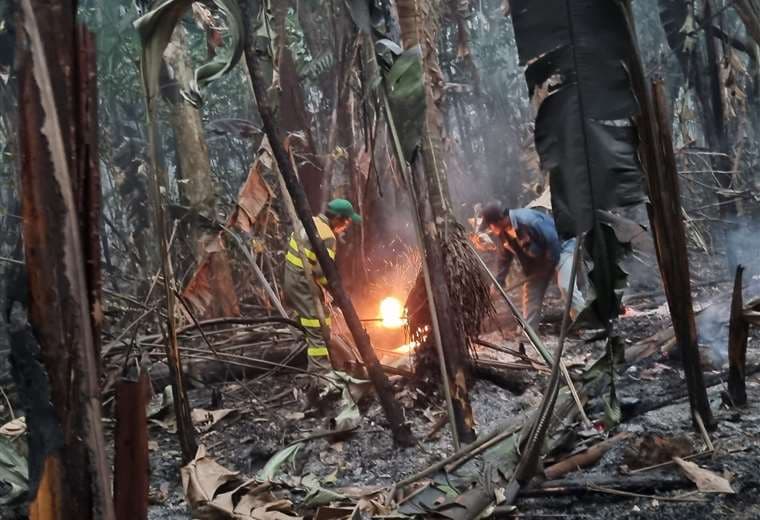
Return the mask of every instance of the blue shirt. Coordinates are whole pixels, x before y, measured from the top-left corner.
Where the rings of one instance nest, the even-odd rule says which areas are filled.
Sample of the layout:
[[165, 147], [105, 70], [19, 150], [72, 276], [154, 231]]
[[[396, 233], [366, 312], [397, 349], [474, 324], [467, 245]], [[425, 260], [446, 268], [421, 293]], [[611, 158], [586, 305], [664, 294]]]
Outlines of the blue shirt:
[[523, 208], [510, 210], [508, 216], [517, 235], [517, 239], [513, 239], [504, 233], [499, 236], [502, 247], [502, 253], [499, 264], [499, 282], [502, 283], [508, 272], [514, 257], [517, 256], [526, 275], [529, 275], [538, 271], [554, 269], [559, 261], [561, 245], [553, 219], [549, 216], [537, 210]]

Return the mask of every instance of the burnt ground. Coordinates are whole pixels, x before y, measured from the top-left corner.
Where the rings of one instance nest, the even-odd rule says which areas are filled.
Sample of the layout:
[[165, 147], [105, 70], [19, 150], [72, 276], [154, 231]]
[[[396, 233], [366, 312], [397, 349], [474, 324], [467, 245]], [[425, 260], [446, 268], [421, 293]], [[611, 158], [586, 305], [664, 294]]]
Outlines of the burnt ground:
[[[517, 517], [618, 519], [652, 517], [665, 519], [712, 518], [760, 519], [760, 442], [760, 373], [747, 377], [748, 407], [733, 410], [722, 403], [721, 370], [706, 368], [707, 379], [717, 383], [708, 389], [718, 428], [711, 435], [715, 453], [695, 459], [699, 465], [731, 480], [735, 495], [691, 494], [696, 488], [688, 483], [673, 491], [661, 490], [655, 485], [640, 496], [620, 496], [602, 492], [519, 499]], [[445, 410], [441, 399], [433, 389], [419, 390], [399, 383], [398, 394], [419, 444], [415, 448], [395, 449], [378, 404], [374, 400], [363, 406], [364, 417], [358, 431], [340, 440], [321, 438], [309, 441], [286, 471], [292, 475], [314, 474], [326, 488], [358, 487], [368, 489], [391, 485], [454, 452], [447, 426], [433, 434]], [[281, 447], [331, 427], [324, 417], [304, 408], [300, 377], [282, 375], [249, 384], [250, 391], [264, 402], [253, 403], [236, 383], [215, 387], [222, 390], [223, 406], [239, 409], [200, 437], [212, 457], [224, 466], [253, 476]], [[631, 464], [651, 456], [640, 448], [641, 439], [676, 439], [690, 454], [704, 450], [703, 438], [694, 431], [690, 421], [682, 371], [674, 355], [658, 353], [620, 371], [617, 381], [618, 396], [624, 405], [624, 420], [613, 432], [630, 432], [633, 436], [607, 453], [595, 466], [566, 475], [563, 479], [596, 479], [626, 481]], [[189, 518], [179, 479], [179, 451], [174, 437], [155, 424], [151, 429], [152, 498], [150, 517], [155, 520]], [[471, 395], [478, 431], [537, 406], [547, 377], [545, 373], [533, 372], [534, 384], [518, 396], [488, 381], [475, 381]], [[663, 298], [655, 294], [630, 303], [636, 312], [620, 320], [619, 330], [629, 348], [670, 324]], [[583, 342], [593, 331], [575, 332], [566, 350], [567, 362], [576, 374], [604, 352], [603, 342]], [[683, 480], [683, 475], [673, 465], [636, 474], [654, 481]], [[541, 325], [548, 347], [553, 348], [558, 326], [551, 319], [558, 309], [556, 298], [549, 300], [548, 322]], [[710, 301], [731, 285], [707, 284], [695, 290], [699, 302]], [[760, 363], [760, 331], [754, 331], [748, 347], [748, 366]], [[209, 409], [212, 396], [212, 387], [192, 390], [193, 405]], [[494, 342], [519, 349], [518, 339], [510, 339], [497, 330], [483, 337]], [[508, 355], [482, 350], [480, 355], [503, 361], [517, 361]], [[589, 407], [593, 421], [601, 418], [601, 407], [592, 402]], [[657, 407], [645, 414], [636, 409], [642, 407]], [[515, 515], [505, 513], [498, 517], [511, 518]]]
[[[357, 431], [339, 440], [318, 435], [332, 426], [326, 417], [334, 416], [335, 402], [325, 415], [304, 406], [305, 375], [281, 374], [258, 380], [247, 380], [244, 387], [235, 382], [196, 386], [190, 393], [193, 408], [236, 410], [198, 437], [215, 461], [248, 477], [255, 475], [276, 452], [293, 441], [318, 436], [305, 442], [294, 462], [282, 468], [292, 476], [314, 475], [324, 488], [338, 490], [347, 487], [369, 490], [391, 485], [454, 452], [447, 426], [440, 427], [445, 407], [435, 387], [416, 387], [396, 378], [396, 390], [418, 443], [414, 448], [395, 448], [376, 400], [362, 403], [363, 418]], [[651, 518], [674, 519], [712, 518], [760, 519], [760, 376], [757, 372], [747, 378], [748, 406], [737, 410], [723, 405], [721, 371], [709, 366], [705, 375], [714, 384], [708, 390], [718, 426], [711, 436], [716, 452], [696, 459], [697, 464], [729, 479], [736, 495], [690, 494], [696, 488], [688, 482], [671, 491], [667, 483], [684, 477], [673, 465], [635, 474], [664, 484], [641, 491], [642, 496], [621, 496], [599, 491], [562, 496], [548, 495], [519, 499], [517, 512], [495, 516], [501, 518]], [[634, 476], [628, 473], [638, 463], [643, 466], [653, 455], [640, 447], [644, 440], [659, 439], [686, 447], [683, 454], [704, 451], [704, 442], [691, 425], [680, 363], [672, 354], [659, 352], [619, 371], [616, 383], [619, 400], [625, 405], [622, 423], [607, 434], [629, 432], [631, 437], [605, 454], [597, 464], [561, 477], [581, 482], [587, 479], [624, 482]], [[150, 424], [151, 499], [150, 516], [152, 520], [186, 519], [191, 517], [180, 482], [180, 454], [170, 417], [158, 415]], [[489, 431], [497, 423], [538, 406], [547, 378], [545, 373], [531, 369], [526, 379], [531, 383], [519, 396], [487, 380], [476, 380], [470, 395], [479, 432]], [[634, 311], [619, 320], [619, 331], [628, 352], [633, 352], [640, 342], [671, 325], [657, 278], [640, 276], [647, 264], [642, 261], [627, 303]], [[605, 351], [602, 341], [585, 341], [595, 334], [584, 330], [573, 333], [566, 348], [566, 360], [575, 376]], [[716, 270], [710, 259], [696, 257], [695, 303], [697, 307], [730, 290], [730, 281], [708, 283]], [[518, 350], [521, 340], [510, 336], [505, 309], [497, 305], [498, 317], [484, 339]], [[554, 347], [558, 330], [559, 302], [555, 291], [549, 297], [541, 333], [550, 350]], [[760, 331], [752, 331], [748, 352], [748, 367], [760, 363]], [[519, 361], [509, 355], [482, 349], [479, 356], [505, 362]], [[586, 407], [593, 421], [601, 419], [602, 407], [594, 400]], [[294, 493], [290, 496], [298, 507], [304, 494]], [[107, 436], [113, 435], [113, 423], [106, 421]], [[13, 518], [8, 511], [0, 510], [0, 518]], [[554, 454], [554, 460], [561, 460], [566, 454]], [[539, 359], [528, 347], [527, 354]], [[643, 414], [641, 408], [653, 408]]]

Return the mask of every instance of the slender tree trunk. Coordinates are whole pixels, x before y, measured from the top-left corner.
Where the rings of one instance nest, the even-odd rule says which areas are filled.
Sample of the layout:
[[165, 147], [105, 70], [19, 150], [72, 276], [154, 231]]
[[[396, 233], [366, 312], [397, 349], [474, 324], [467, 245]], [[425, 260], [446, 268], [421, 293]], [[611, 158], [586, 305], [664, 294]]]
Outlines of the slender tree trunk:
[[[443, 96], [443, 78], [438, 61], [436, 45], [439, 27], [438, 16], [439, 0], [402, 0], [397, 3], [403, 45], [406, 50], [420, 44], [422, 49], [426, 96], [426, 112], [421, 153], [424, 175], [413, 175], [415, 182], [411, 189], [416, 190], [418, 202], [428, 200], [430, 207], [429, 211], [423, 206], [415, 208], [421, 221], [434, 223], [423, 227], [423, 246], [434, 293], [434, 307], [437, 313], [449, 381], [441, 384], [448, 384], [452, 398], [457, 431], [460, 441], [471, 442], [475, 436], [473, 415], [468, 393], [469, 379], [469, 353], [463, 316], [453, 305], [450, 290], [458, 285], [452, 282], [447, 264], [447, 243], [453, 244], [458, 240], [465, 240], [461, 228], [456, 222], [451, 208], [446, 171], [446, 154], [444, 142], [444, 116], [440, 106]], [[474, 274], [476, 280], [480, 280], [479, 274]]]
[[172, 93], [164, 97], [169, 101], [170, 111], [169, 120], [176, 140], [177, 174], [181, 202], [188, 206], [194, 211], [206, 216], [212, 216], [215, 204], [215, 194], [207, 145], [204, 134], [199, 110], [188, 103], [179, 95], [179, 89], [187, 87], [192, 79], [193, 72], [188, 53], [186, 30], [180, 23], [175, 29], [165, 55], [166, 62], [173, 69], [173, 82], [170, 88], [164, 90]]
[[243, 16], [249, 20], [245, 37], [245, 56], [264, 128], [281, 175], [293, 200], [294, 205], [320, 265], [328, 280], [328, 289], [342, 312], [362, 358], [391, 428], [395, 441], [402, 446], [412, 445], [413, 440], [409, 426], [405, 423], [400, 405], [395, 399], [391, 386], [379, 363], [370, 343], [369, 338], [361, 323], [354, 307], [344, 290], [335, 264], [329, 256], [324, 244], [319, 238], [305, 192], [291, 166], [287, 152], [283, 146], [284, 136], [275, 124], [274, 115], [268, 104], [265, 85], [252, 26], [258, 9], [258, 0], [242, 0], [241, 5]]
[[102, 314], [100, 296], [100, 182], [97, 164], [97, 105], [94, 37], [88, 31], [75, 27], [77, 6], [75, 1], [23, 0], [22, 4], [24, 31], [27, 37], [20, 78], [20, 138], [22, 198], [31, 323], [40, 346], [40, 356], [48, 374], [52, 402], [62, 434], [59, 445], [46, 447], [40, 486], [30, 505], [30, 517], [34, 519], [114, 519], [109, 466], [105, 454], [100, 395], [99, 336]]

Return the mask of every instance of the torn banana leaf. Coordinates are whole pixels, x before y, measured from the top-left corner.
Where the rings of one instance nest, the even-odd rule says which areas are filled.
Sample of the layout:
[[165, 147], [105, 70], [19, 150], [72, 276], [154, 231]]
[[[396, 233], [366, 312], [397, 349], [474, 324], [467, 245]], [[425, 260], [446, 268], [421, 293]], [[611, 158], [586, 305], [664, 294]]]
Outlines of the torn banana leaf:
[[543, 2], [512, 0], [512, 18], [520, 63], [526, 66], [525, 74], [530, 94], [540, 102], [535, 125], [535, 141], [542, 168], [550, 174], [553, 213], [559, 235], [564, 239], [587, 232], [587, 250], [596, 266], [591, 276], [597, 298], [593, 306], [599, 319], [605, 323], [617, 316], [618, 308], [614, 292], [616, 277], [614, 234], [604, 231], [598, 221], [597, 212], [644, 201], [642, 177], [636, 153], [637, 141], [632, 119], [638, 112], [628, 73], [632, 44], [622, 5], [615, 0], [548, 0]]

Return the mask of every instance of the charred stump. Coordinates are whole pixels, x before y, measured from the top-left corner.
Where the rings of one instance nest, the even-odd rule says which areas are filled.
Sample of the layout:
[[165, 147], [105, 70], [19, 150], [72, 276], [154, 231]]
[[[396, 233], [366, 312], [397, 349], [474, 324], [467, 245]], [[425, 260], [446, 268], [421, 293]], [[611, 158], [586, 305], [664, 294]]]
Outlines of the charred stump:
[[745, 382], [746, 374], [746, 354], [749, 330], [749, 324], [744, 318], [744, 308], [742, 288], [744, 266], [739, 265], [736, 270], [736, 274], [731, 303], [729, 326], [728, 347], [729, 363], [728, 392], [733, 404], [737, 406], [745, 405], [747, 401]]

